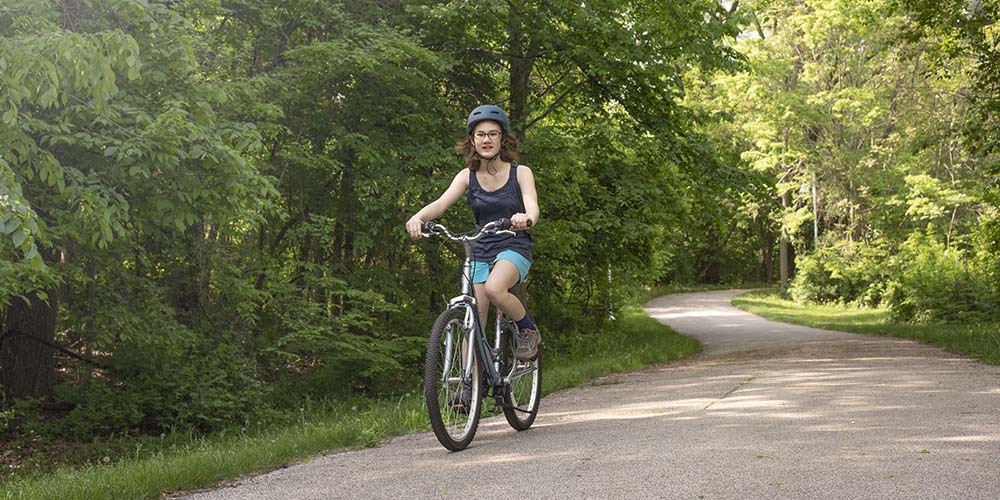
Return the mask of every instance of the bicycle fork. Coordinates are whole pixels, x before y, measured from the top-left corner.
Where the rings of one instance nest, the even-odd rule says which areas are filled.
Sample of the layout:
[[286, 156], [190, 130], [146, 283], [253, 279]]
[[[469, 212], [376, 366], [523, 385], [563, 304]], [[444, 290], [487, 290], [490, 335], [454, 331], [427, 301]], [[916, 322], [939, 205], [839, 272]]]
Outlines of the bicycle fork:
[[[442, 381], [449, 383], [457, 383], [471, 379], [474, 353], [472, 348], [467, 347], [473, 345], [474, 336], [475, 320], [469, 315], [474, 308], [465, 306], [465, 315], [460, 336], [456, 335], [447, 335], [445, 342], [444, 367], [442, 373]], [[460, 349], [464, 346], [468, 346], [462, 351], [462, 365], [461, 376], [458, 378], [453, 377], [449, 378], [447, 374], [451, 373], [453, 357], [455, 349]], [[455, 345], [457, 337], [461, 339], [458, 346]]]
[[[449, 335], [445, 341], [445, 356], [442, 381], [451, 384], [457, 384], [472, 379], [472, 371], [475, 365], [475, 349], [479, 349], [479, 357], [484, 365], [481, 373], [484, 377], [489, 387], [499, 388], [503, 386], [504, 380], [500, 373], [501, 325], [501, 319], [497, 317], [495, 330], [494, 347], [490, 347], [478, 318], [478, 309], [475, 303], [467, 301], [461, 305], [465, 312], [463, 320], [461, 335]], [[460, 377], [450, 377], [446, 375], [451, 372], [455, 349], [462, 349], [461, 358], [462, 368]], [[500, 394], [494, 389], [494, 396], [500, 400]]]

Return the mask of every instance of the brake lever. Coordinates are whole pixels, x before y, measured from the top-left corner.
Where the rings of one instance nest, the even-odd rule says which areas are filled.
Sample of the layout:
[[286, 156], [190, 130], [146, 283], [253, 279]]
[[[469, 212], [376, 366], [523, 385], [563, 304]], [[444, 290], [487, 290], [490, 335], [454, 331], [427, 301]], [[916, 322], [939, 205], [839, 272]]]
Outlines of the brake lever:
[[436, 236], [442, 233], [443, 226], [432, 220], [424, 223], [421, 227], [421, 232], [424, 237], [429, 237]]

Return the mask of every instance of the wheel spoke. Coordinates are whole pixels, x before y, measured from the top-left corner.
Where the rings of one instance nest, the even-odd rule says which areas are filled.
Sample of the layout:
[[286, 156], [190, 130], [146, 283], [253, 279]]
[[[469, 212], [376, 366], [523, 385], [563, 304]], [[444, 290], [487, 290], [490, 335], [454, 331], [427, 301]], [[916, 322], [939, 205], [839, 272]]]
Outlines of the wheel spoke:
[[[425, 391], [432, 428], [439, 441], [448, 449], [456, 451], [465, 448], [471, 441], [478, 425], [481, 396], [478, 388], [479, 380], [478, 361], [473, 357], [473, 366], [465, 371], [469, 374], [463, 377], [463, 354], [467, 352], [467, 333], [463, 326], [464, 308], [446, 310], [436, 322], [429, 341], [425, 371]], [[471, 394], [463, 393], [466, 381], [473, 387]]]
[[540, 357], [526, 363], [515, 359], [516, 345], [516, 329], [509, 324], [504, 332], [505, 344], [502, 354], [504, 358], [503, 366], [507, 367], [504, 376], [505, 385], [504, 396], [504, 412], [509, 424], [517, 430], [525, 430], [531, 426], [537, 414], [540, 396], [541, 364]]

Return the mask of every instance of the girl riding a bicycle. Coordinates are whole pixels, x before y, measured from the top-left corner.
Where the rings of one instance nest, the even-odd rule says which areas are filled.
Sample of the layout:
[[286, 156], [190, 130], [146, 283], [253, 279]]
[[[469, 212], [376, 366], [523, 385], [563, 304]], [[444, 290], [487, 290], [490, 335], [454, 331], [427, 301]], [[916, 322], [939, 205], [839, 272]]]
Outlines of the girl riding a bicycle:
[[472, 280], [480, 317], [484, 323], [491, 303], [516, 322], [518, 328], [516, 358], [522, 361], [530, 361], [537, 356], [540, 337], [536, 326], [522, 303], [509, 289], [527, 276], [531, 263], [533, 241], [526, 229], [538, 221], [539, 213], [533, 173], [527, 166], [517, 164], [516, 139], [511, 133], [507, 114], [495, 105], [482, 105], [472, 111], [467, 120], [466, 137], [456, 145], [456, 151], [464, 155], [467, 167], [457, 174], [448, 188], [438, 199], [425, 206], [407, 221], [406, 228], [411, 237], [420, 239], [424, 222], [438, 218], [466, 192], [478, 227], [501, 218], [510, 219], [515, 235], [496, 234], [482, 238], [473, 247]]

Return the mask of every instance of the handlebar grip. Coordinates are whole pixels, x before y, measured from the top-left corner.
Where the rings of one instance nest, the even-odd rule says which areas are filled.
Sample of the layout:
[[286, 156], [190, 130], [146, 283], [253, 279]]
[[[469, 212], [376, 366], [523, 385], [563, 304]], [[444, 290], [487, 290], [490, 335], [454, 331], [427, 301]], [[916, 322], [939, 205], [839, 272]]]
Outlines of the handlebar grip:
[[[496, 226], [498, 230], [507, 230], [511, 229], [512, 225], [512, 220], [505, 218], [501, 218], [496, 221]], [[533, 220], [529, 219], [528, 218], [527, 225], [529, 228], [533, 226]]]

